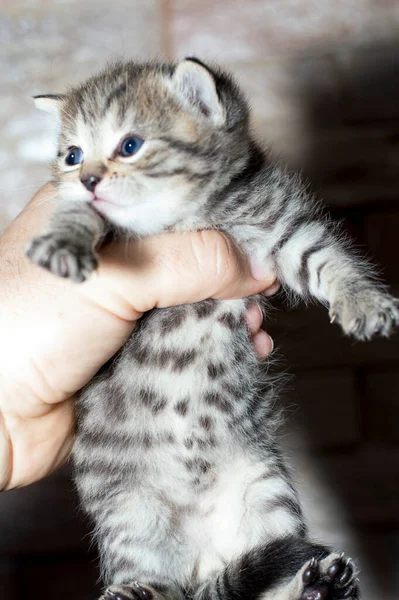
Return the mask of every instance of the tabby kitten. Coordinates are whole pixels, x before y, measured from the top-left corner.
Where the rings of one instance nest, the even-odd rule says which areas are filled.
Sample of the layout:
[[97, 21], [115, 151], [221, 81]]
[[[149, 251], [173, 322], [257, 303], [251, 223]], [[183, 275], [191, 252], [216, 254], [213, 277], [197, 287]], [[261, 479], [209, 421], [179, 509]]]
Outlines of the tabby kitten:
[[[249, 300], [207, 301], [192, 305], [153, 311], [145, 315], [119, 354], [83, 391], [78, 405], [79, 423], [74, 452], [76, 482], [84, 508], [94, 520], [105, 582], [104, 600], [162, 599], [235, 600], [338, 600], [359, 598], [355, 567], [350, 559], [310, 541], [297, 493], [276, 443], [275, 385], [255, 356], [243, 318]], [[287, 289], [303, 297], [312, 296], [329, 306], [331, 320], [340, 323], [345, 333], [363, 340], [378, 334], [387, 336], [399, 319], [398, 303], [374, 279], [368, 267], [338, 238], [330, 221], [322, 216], [299, 180], [271, 162], [250, 136], [248, 105], [230, 75], [190, 58], [176, 64], [127, 62], [114, 65], [66, 94], [35, 97], [39, 108], [59, 111], [62, 123], [54, 175], [60, 202], [45, 234], [33, 240], [26, 251], [33, 261], [58, 275], [80, 283], [97, 267], [95, 248], [111, 229], [132, 237], [172, 230], [218, 229], [226, 232], [247, 255], [269, 267]]]

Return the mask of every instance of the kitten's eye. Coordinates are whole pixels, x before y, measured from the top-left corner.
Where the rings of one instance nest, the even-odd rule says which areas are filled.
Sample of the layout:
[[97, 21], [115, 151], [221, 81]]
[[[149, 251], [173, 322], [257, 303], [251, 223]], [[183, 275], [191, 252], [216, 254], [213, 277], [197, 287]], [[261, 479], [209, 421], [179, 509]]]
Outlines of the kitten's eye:
[[83, 159], [83, 151], [78, 147], [75, 147], [71, 148], [68, 154], [65, 159], [66, 164], [70, 166], [78, 165], [78, 164], [82, 163]]
[[134, 155], [140, 149], [144, 142], [144, 140], [139, 137], [135, 136], [129, 136], [122, 141], [120, 145], [119, 152], [120, 156], [128, 157]]

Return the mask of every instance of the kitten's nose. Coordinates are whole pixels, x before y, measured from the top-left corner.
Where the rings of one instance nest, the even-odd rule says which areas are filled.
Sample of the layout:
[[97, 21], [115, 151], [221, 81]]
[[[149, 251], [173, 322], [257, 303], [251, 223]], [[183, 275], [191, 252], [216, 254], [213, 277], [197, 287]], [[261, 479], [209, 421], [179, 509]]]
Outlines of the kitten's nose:
[[94, 192], [96, 185], [101, 181], [101, 177], [92, 175], [81, 180], [82, 184], [91, 192]]

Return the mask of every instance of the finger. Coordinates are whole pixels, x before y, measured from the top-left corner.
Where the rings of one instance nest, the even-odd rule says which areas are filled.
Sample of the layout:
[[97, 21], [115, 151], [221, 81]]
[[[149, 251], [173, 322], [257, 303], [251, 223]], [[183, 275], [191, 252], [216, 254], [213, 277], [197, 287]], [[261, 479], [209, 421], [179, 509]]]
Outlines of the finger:
[[253, 336], [252, 340], [255, 352], [259, 358], [263, 359], [267, 357], [273, 350], [274, 344], [272, 338], [265, 332], [261, 330]]
[[[212, 230], [198, 232], [163, 234], [143, 239], [109, 245], [100, 251], [100, 264], [99, 269], [84, 286], [79, 286], [79, 290], [90, 296], [92, 300], [113, 314], [129, 321], [135, 321], [141, 313], [156, 306], [162, 307], [195, 302], [211, 297], [218, 299], [228, 299], [244, 297], [259, 293], [273, 285], [275, 281], [275, 275], [262, 268], [253, 275], [250, 263], [243, 254], [236, 249], [230, 239], [222, 233]], [[55, 195], [53, 187], [49, 184], [38, 193], [24, 213], [24, 218], [30, 229], [38, 231], [43, 227], [54, 207], [54, 199]], [[58, 286], [69, 285], [65, 282], [58, 281]]]
[[46, 412], [40, 415], [40, 420], [10, 414], [7, 430], [8, 437], [12, 451], [12, 459], [7, 480], [3, 481], [3, 489], [10, 489], [28, 485], [45, 477], [65, 463], [71, 452], [74, 440], [75, 418], [75, 408], [73, 398], [53, 406], [48, 406]]
[[252, 336], [259, 331], [262, 323], [262, 314], [260, 308], [256, 305], [251, 305], [246, 311], [244, 317], [249, 331]]
[[164, 307], [196, 302], [209, 298], [228, 299], [247, 297], [260, 292], [274, 283], [275, 279], [274, 275], [266, 275], [261, 281], [254, 278], [247, 260], [224, 234], [211, 230], [187, 233], [170, 233], [113, 245], [103, 248], [100, 253], [99, 274], [81, 287], [88, 293], [99, 299], [101, 287], [107, 289], [107, 299], [111, 298], [110, 293], [123, 299], [119, 304], [120, 316], [127, 319], [137, 318], [137, 313], [144, 312], [156, 307]]
[[281, 286], [280, 282], [276, 280], [271, 286], [267, 288], [262, 292], [264, 296], [268, 297], [273, 295], [279, 291]]
[[[275, 281], [275, 274], [269, 270], [264, 269], [261, 275], [254, 276], [251, 263], [246, 256], [235, 247], [232, 241], [229, 237], [220, 232], [214, 232], [208, 231], [203, 233], [217, 235], [215, 242], [217, 259], [216, 264], [219, 268], [212, 274], [213, 278], [209, 283], [216, 286], [215, 292], [211, 297], [219, 299], [230, 299], [247, 297], [259, 293], [259, 287], [266, 289], [273, 285]], [[205, 257], [208, 261], [210, 257]]]

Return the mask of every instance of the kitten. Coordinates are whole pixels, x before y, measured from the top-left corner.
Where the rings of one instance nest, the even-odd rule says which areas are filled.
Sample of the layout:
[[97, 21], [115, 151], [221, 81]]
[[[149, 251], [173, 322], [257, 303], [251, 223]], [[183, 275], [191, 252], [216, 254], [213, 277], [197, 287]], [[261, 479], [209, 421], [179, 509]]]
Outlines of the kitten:
[[[76, 482], [84, 508], [94, 520], [105, 582], [104, 600], [183, 598], [210, 600], [335, 600], [360, 598], [355, 569], [352, 561], [310, 540], [298, 496], [275, 439], [279, 417], [275, 408], [275, 384], [255, 356], [242, 316], [250, 300], [210, 301], [151, 312], [145, 315], [121, 351], [82, 392], [78, 407], [79, 424], [74, 451]], [[112, 228], [134, 238], [167, 230], [221, 229], [228, 234], [244, 252], [276, 275], [286, 289], [304, 297], [312, 296], [329, 306], [331, 320], [340, 323], [345, 333], [363, 340], [378, 334], [387, 336], [399, 319], [398, 302], [375, 280], [366, 262], [360, 260], [336, 234], [333, 224], [322, 215], [298, 178], [272, 162], [250, 137], [248, 105], [230, 75], [190, 58], [177, 63], [116, 64], [67, 94], [35, 97], [39, 108], [59, 111], [62, 123], [54, 175], [60, 202], [45, 234], [33, 240], [26, 251], [33, 261], [58, 275], [80, 283], [97, 267], [95, 248]]]

